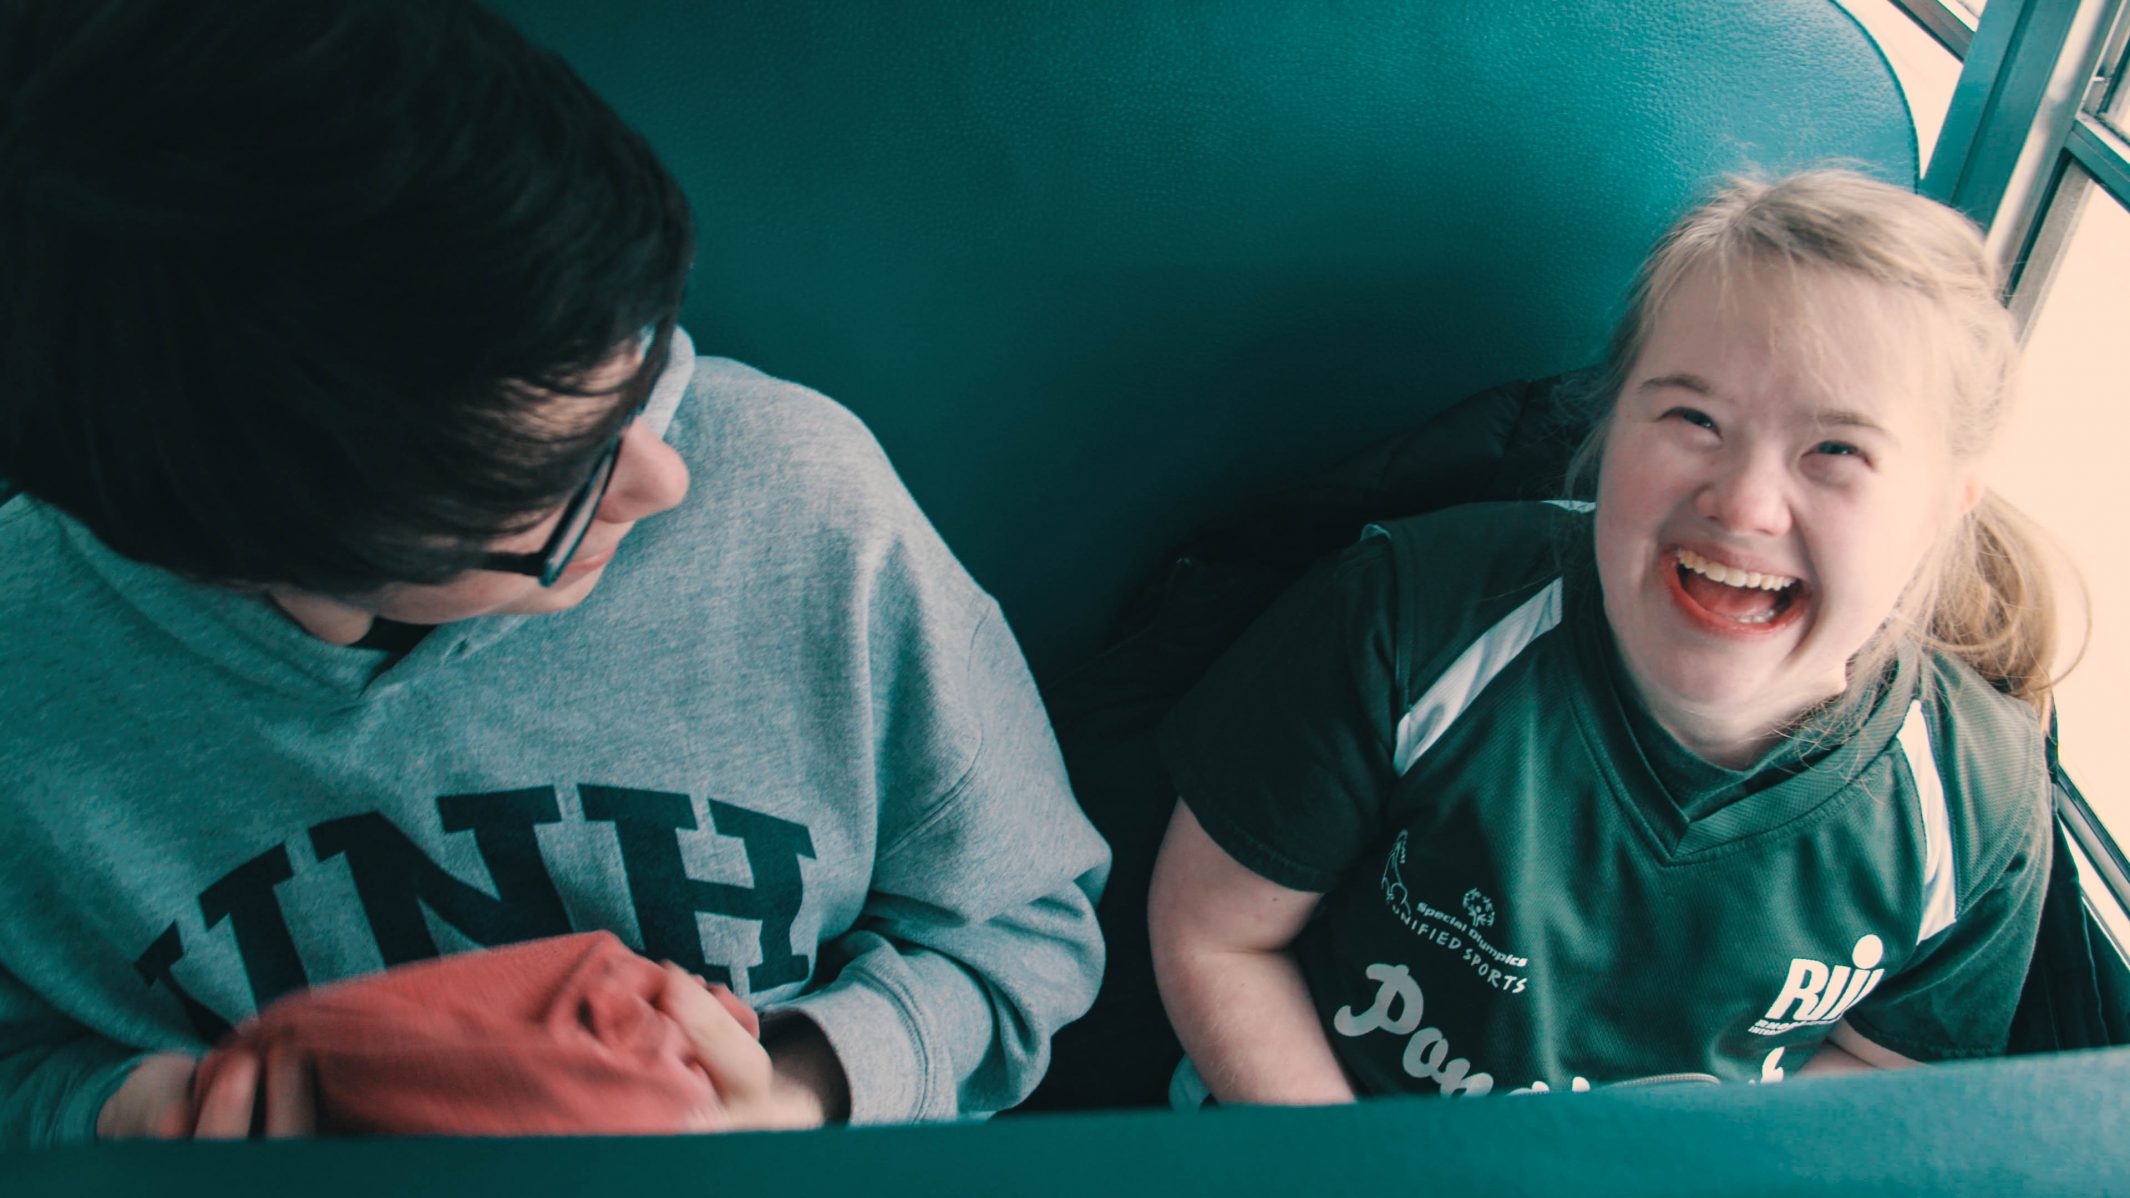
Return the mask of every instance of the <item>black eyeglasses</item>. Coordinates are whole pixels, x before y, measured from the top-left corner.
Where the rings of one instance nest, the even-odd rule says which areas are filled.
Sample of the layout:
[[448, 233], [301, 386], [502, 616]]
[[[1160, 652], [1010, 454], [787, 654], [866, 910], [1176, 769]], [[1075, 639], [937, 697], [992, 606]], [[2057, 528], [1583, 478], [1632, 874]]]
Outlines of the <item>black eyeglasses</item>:
[[590, 476], [569, 501], [547, 543], [540, 551], [531, 553], [487, 552], [477, 563], [478, 568], [535, 576], [543, 587], [552, 585], [562, 574], [580, 546], [591, 525], [610, 483], [627, 425], [602, 452]]
[[612, 478], [627, 430], [646, 409], [650, 393], [665, 364], [669, 333], [663, 330], [654, 341], [636, 384], [640, 394], [625, 422], [601, 452], [589, 476], [568, 501], [557, 524], [543, 549], [533, 553], [488, 552], [476, 562], [476, 568], [534, 576], [543, 587], [553, 585], [565, 571], [592, 525]]

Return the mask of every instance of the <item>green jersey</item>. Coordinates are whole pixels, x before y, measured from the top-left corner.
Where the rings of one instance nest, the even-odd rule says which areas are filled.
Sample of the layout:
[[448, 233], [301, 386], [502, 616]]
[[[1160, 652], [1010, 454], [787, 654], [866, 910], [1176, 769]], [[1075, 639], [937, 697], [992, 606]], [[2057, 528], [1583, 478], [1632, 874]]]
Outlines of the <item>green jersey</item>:
[[1906, 648], [1851, 736], [1812, 755], [1783, 751], [1726, 803], [1674, 792], [1648, 730], [1622, 677], [1595, 583], [1563, 576], [1564, 548], [1590, 536], [1588, 514], [1551, 504], [1483, 504], [1382, 526], [1289, 592], [1211, 671], [1162, 728], [1162, 749], [1182, 799], [1223, 850], [1271, 882], [1325, 896], [1293, 949], [1335, 1050], [1362, 1093], [1560, 1089], [1646, 1079], [1778, 1080], [1845, 1022], [1870, 1041], [1920, 1061], [1999, 1053], [2031, 956], [2050, 853], [2044, 738], [2032, 712], [1951, 659]]

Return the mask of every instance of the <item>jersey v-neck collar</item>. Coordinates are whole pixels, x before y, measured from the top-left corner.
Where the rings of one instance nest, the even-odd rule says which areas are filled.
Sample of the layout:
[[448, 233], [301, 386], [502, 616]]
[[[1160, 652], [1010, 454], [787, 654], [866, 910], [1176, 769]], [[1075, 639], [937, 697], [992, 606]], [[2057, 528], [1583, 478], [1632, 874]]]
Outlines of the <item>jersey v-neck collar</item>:
[[1561, 662], [1582, 676], [1567, 687], [1578, 728], [1594, 767], [1659, 860], [1684, 863], [1751, 849], [1755, 842], [1778, 844], [1835, 813], [1861, 790], [1857, 785], [1870, 765], [1896, 737], [1916, 688], [1918, 665], [1915, 647], [1904, 644], [1897, 656], [1894, 676], [1881, 690], [1861, 729], [1803, 770], [1693, 820], [1680, 810], [1646, 757], [1611, 679], [1613, 646], [1598, 602], [1575, 603], [1564, 621], [1573, 647]]

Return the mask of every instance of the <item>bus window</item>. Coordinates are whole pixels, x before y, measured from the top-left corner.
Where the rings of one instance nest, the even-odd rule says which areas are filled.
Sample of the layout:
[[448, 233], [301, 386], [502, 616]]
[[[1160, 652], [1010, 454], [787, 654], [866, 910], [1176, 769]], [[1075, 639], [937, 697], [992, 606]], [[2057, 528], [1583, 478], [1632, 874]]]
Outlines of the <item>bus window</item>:
[[[2112, 723], [2130, 699], [2130, 637], [2120, 620], [2130, 609], [2130, 567], [2120, 555], [2119, 513], [2130, 507], [2130, 485], [2119, 465], [2120, 446], [2130, 443], [2130, 378], [2120, 369], [2121, 337], [2130, 320], [2130, 211], [2087, 173], [2073, 169], [2058, 188], [2050, 222], [2063, 224], [2061, 257], [2030, 328], [2025, 361], [2025, 396], [2002, 440], [1995, 472], [2001, 491], [2049, 529], [2075, 563], [2090, 596], [2091, 632], [2083, 657], [2058, 688], [2063, 762], [2117, 842], [2130, 839], [2130, 761], [2114, 743]], [[2120, 910], [2101, 903], [2103, 915], [2114, 915], [2117, 943], [2130, 943]]]
[[1934, 27], [1944, 31], [1942, 41], [1894, 0], [1841, 0], [1842, 4], [1870, 34], [1885, 55], [1904, 91], [1916, 126], [1920, 170], [1928, 171], [1931, 153], [1939, 134], [1960, 74], [1961, 62], [1954, 44], [1963, 49], [1973, 37], [1973, 16], [1957, 9], [1940, 13]]
[[2001, 493], [2046, 527], [2085, 585], [2058, 597], [2069, 640], [2057, 669], [2085, 650], [2058, 690], [2063, 761], [2091, 809], [2065, 812], [2081, 849], [2080, 867], [2089, 898], [2121, 946], [2130, 946], [2130, 872], [2114, 842], [2130, 841], [2130, 758], [2112, 748], [2108, 719], [2130, 702], [2130, 639], [2118, 617], [2130, 609], [2130, 570], [2121, 562], [2108, 514], [2130, 506], [2130, 486], [2116, 461], [2116, 447], [2130, 442], [2130, 377], [2122, 370], [2119, 337], [2130, 324], [2130, 145], [2130, 89], [2121, 85], [2130, 56], [2130, 3], [2121, 0], [1895, 0], [1841, 0], [1878, 41], [1905, 89], [1918, 126], [1926, 192], [1960, 207], [1986, 226], [2012, 281], [2010, 305], [2022, 323], [2026, 346], [2023, 400], [2001, 438], [1991, 473]]

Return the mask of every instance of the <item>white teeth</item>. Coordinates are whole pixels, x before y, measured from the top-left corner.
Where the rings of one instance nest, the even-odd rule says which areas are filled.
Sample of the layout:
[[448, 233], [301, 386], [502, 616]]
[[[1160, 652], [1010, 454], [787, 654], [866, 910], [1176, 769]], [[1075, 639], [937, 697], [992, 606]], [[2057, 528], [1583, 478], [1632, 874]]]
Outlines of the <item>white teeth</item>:
[[1713, 562], [1687, 549], [1679, 548], [1676, 554], [1678, 562], [1688, 569], [1718, 582], [1735, 587], [1780, 591], [1792, 585], [1797, 579], [1784, 576], [1748, 571]]

